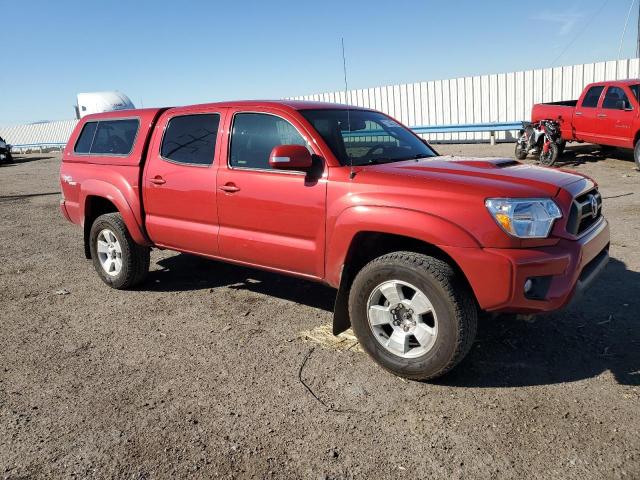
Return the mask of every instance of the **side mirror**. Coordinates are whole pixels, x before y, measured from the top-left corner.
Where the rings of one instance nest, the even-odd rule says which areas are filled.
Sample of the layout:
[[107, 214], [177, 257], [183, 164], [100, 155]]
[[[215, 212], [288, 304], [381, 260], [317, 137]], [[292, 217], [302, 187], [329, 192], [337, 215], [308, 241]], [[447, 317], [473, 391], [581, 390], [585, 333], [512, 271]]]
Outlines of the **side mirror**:
[[632, 110], [631, 106], [628, 101], [622, 100], [617, 100], [616, 103], [616, 109], [630, 111], [628, 110]]
[[269, 159], [269, 163], [270, 167], [275, 169], [296, 170], [306, 170], [312, 167], [312, 157], [309, 151], [305, 146], [299, 145], [278, 145], [272, 149]]

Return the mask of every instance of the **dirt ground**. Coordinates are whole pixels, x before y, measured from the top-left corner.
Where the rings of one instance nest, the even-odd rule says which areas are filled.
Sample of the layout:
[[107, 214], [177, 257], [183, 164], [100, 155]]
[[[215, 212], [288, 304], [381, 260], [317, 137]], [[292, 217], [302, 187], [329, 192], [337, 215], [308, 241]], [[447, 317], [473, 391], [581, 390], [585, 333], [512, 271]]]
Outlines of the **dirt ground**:
[[[612, 261], [602, 278], [576, 306], [567, 311], [530, 320], [507, 317], [483, 320], [472, 352], [458, 368], [437, 383], [406, 382], [385, 372], [356, 348], [340, 348], [341, 343], [322, 341], [321, 329], [330, 322], [334, 291], [316, 284], [166, 251], [152, 253], [152, 270], [146, 283], [133, 292], [107, 289], [83, 255], [81, 230], [65, 221], [58, 212], [58, 154], [37, 154], [19, 157], [14, 165], [0, 166], [0, 474], [1, 478], [309, 478], [313, 479], [458, 478], [640, 478], [640, 234], [640, 177], [629, 154], [616, 152], [608, 159], [587, 147], [569, 147], [564, 167], [591, 175], [601, 184], [606, 214], [612, 226]], [[487, 156], [512, 156], [513, 145], [436, 145], [441, 153]], [[302, 378], [319, 400], [305, 388]]]

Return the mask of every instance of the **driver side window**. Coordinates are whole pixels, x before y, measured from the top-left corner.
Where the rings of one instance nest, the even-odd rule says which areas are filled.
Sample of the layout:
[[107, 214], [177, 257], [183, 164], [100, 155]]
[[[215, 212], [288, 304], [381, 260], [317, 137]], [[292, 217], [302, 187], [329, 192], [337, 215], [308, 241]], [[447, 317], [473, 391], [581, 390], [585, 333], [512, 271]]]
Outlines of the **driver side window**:
[[232, 168], [270, 169], [269, 157], [273, 148], [279, 145], [301, 145], [309, 147], [307, 142], [293, 125], [282, 118], [274, 115], [259, 113], [237, 113], [234, 118], [231, 140], [229, 163]]
[[612, 109], [623, 110], [632, 108], [631, 104], [626, 94], [622, 88], [613, 86], [608, 88], [603, 101], [602, 106], [603, 109]]

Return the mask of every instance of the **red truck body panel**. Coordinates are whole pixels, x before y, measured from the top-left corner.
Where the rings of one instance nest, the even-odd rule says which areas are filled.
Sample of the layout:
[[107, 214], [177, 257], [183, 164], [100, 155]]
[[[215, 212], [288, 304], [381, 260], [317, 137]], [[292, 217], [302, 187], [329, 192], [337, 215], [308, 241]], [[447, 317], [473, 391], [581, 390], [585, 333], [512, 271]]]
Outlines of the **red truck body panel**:
[[[587, 240], [570, 236], [565, 229], [574, 197], [595, 187], [594, 181], [573, 173], [530, 166], [504, 159], [433, 158], [351, 168], [342, 164], [299, 110], [347, 108], [329, 104], [287, 101], [248, 101], [216, 103], [165, 109], [149, 109], [88, 116], [80, 122], [65, 149], [61, 169], [61, 181], [64, 198], [61, 208], [68, 220], [81, 225], [90, 215], [91, 197], [105, 198], [117, 208], [136, 242], [290, 274], [339, 287], [349, 250], [358, 234], [371, 232], [396, 235], [420, 241], [446, 253], [466, 276], [480, 306], [486, 310], [536, 312], [556, 309], [568, 301], [583, 267], [609, 243], [608, 228], [604, 217]], [[230, 165], [230, 144], [235, 114], [264, 113], [286, 120], [306, 139], [315, 156], [321, 159], [320, 170], [312, 178], [304, 172], [239, 168]], [[483, 204], [486, 198], [555, 198], [563, 214], [548, 238], [523, 240], [508, 236], [500, 229]], [[214, 162], [209, 165], [179, 165], [161, 155], [162, 139], [169, 122], [176, 116], [203, 114], [219, 115]], [[73, 150], [84, 124], [89, 121], [133, 117], [140, 119], [140, 128], [130, 155], [97, 157], [77, 154]], [[550, 300], [530, 300], [523, 296], [521, 283], [532, 274], [555, 275]]]
[[[532, 123], [545, 119], [555, 120], [559, 122], [562, 138], [567, 141], [585, 142], [624, 148], [633, 148], [640, 132], [640, 105], [632, 87], [637, 88], [640, 83], [640, 79], [599, 82], [587, 85], [578, 100], [574, 102], [561, 102], [534, 104], [532, 111]], [[626, 108], [616, 108], [616, 104], [608, 100], [614, 96], [628, 102]], [[585, 103], [585, 99], [589, 91], [596, 94], [591, 97], [596, 104]]]

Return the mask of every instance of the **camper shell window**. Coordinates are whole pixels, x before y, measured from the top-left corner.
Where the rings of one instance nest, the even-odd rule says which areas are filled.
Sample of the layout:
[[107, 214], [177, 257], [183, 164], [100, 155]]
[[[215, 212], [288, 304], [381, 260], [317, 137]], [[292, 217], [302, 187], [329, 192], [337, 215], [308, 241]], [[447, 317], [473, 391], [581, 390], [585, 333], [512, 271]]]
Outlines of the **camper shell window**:
[[74, 148], [74, 152], [80, 154], [113, 155], [127, 155], [131, 153], [139, 127], [139, 119], [120, 119], [118, 120], [108, 120], [93, 122], [87, 122], [84, 126]]

